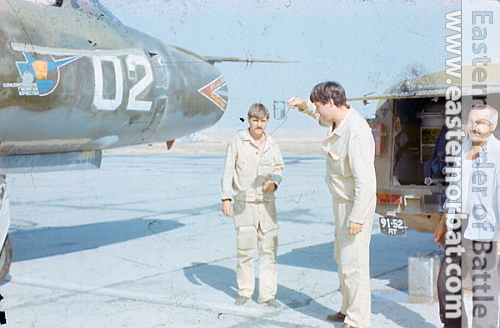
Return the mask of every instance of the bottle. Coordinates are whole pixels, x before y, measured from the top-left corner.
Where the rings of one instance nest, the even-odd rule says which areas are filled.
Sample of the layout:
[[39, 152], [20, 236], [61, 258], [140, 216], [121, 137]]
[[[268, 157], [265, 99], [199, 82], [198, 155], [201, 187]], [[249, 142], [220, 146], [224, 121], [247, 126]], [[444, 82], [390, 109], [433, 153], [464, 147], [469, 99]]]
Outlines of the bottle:
[[286, 114], [285, 111], [285, 101], [279, 100], [275, 100], [273, 103], [274, 119], [276, 120], [280, 120], [284, 119]]

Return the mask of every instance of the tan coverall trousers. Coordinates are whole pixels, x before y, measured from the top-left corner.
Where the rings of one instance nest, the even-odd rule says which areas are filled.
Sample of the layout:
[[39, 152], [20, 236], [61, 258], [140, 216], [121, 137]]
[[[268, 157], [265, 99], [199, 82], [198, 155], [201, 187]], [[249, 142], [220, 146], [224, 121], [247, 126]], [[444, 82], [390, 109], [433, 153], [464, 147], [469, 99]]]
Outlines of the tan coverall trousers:
[[277, 291], [277, 264], [276, 260], [278, 243], [278, 229], [275, 202], [246, 202], [236, 200], [234, 206], [234, 221], [236, 230], [237, 256], [237, 268], [236, 270], [239, 296], [243, 296], [251, 298], [254, 292], [255, 284], [254, 255], [258, 244], [259, 254], [259, 291], [258, 302], [263, 303], [271, 299], [274, 299]]
[[349, 235], [347, 218], [353, 206], [353, 203], [333, 196], [333, 204], [335, 223], [334, 257], [338, 265], [338, 270], [340, 289], [342, 296], [342, 304], [340, 310], [346, 317], [344, 322], [352, 326], [362, 328], [370, 326], [371, 304], [370, 277], [369, 266], [369, 248], [373, 221], [373, 217], [367, 218], [366, 222], [361, 233], [353, 236]]

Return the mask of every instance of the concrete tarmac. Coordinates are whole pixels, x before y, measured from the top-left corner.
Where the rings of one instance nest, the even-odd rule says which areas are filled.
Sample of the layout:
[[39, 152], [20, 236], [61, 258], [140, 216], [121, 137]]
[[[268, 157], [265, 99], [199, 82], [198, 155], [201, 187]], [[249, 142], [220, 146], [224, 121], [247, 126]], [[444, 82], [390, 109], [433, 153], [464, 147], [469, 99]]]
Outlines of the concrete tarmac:
[[[129, 155], [109, 154], [104, 156], [101, 170], [14, 175], [8, 177], [10, 191], [12, 223], [10, 233], [14, 249], [14, 258], [8, 278], [0, 285], [0, 292], [4, 298], [0, 305], [7, 317], [7, 327], [336, 327], [340, 325], [325, 321], [326, 316], [339, 311], [340, 297], [336, 264], [333, 258], [333, 235], [334, 223], [330, 196], [324, 181], [324, 157], [320, 155], [285, 155], [284, 179], [278, 191], [279, 248], [278, 253], [279, 272], [277, 300], [284, 306], [278, 310], [270, 309], [256, 303], [257, 293], [249, 306], [238, 307], [233, 304], [237, 294], [235, 271], [235, 233], [232, 220], [220, 212], [220, 183], [224, 155], [151, 154], [147, 155]], [[440, 327], [437, 303], [410, 303], [408, 299], [407, 259], [414, 254], [441, 253], [431, 235], [410, 231], [406, 237], [393, 237], [380, 234], [378, 224], [374, 224], [371, 247], [372, 327]]]

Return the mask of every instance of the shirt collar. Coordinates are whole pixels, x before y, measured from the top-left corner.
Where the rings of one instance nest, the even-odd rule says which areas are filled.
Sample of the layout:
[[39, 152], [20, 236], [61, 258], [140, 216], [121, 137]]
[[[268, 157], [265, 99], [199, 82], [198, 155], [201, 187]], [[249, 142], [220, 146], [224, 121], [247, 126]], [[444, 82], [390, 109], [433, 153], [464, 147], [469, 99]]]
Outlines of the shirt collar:
[[332, 128], [329, 131], [329, 137], [336, 135], [341, 136], [343, 132], [346, 128], [346, 122], [351, 114], [351, 113], [353, 110], [350, 104], [346, 104], [345, 106], [349, 109], [339, 125], [332, 130], [333, 126], [332, 124]]
[[[250, 134], [249, 129], [244, 129], [246, 130], [241, 130], [239, 134], [244, 141], [248, 141], [253, 145], [256, 147], [258, 147], [255, 142], [255, 141]], [[266, 142], [264, 148], [264, 150], [266, 150], [270, 147], [273, 142], [273, 140], [265, 131], [264, 133], [266, 137]]]
[[[486, 142], [481, 148], [481, 152], [485, 146], [488, 148], [488, 146], [492, 146], [494, 144], [499, 142], [499, 140], [493, 135], [491, 135]], [[462, 151], [465, 157], [469, 150], [472, 146], [472, 141], [469, 137], [464, 143], [462, 147]]]

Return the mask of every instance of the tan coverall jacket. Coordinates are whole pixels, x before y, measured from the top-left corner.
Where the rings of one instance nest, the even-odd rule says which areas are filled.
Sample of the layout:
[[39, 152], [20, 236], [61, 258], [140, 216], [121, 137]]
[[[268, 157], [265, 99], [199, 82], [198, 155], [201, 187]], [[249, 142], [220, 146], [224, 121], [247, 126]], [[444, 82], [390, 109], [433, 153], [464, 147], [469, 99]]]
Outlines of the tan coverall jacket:
[[275, 197], [273, 192], [263, 192], [263, 185], [269, 179], [274, 181], [277, 187], [282, 180], [282, 171], [284, 164], [279, 147], [275, 141], [271, 136], [267, 136], [265, 147], [261, 155], [260, 150], [253, 140], [248, 130], [239, 130], [229, 142], [227, 149], [225, 167], [223, 175], [221, 188], [222, 194], [222, 199], [231, 199], [249, 202], [275, 202]]
[[[315, 113], [315, 104], [311, 104], [303, 112], [318, 120], [321, 126], [329, 126], [329, 133], [322, 143], [322, 148], [325, 153], [327, 161], [325, 181], [332, 196], [353, 202], [353, 207], [347, 221], [363, 224], [367, 219], [372, 220], [376, 198], [376, 178], [374, 164], [374, 141], [371, 130], [365, 119], [361, 117], [359, 113], [352, 108], [348, 112], [339, 126], [332, 131], [330, 126], [319, 118], [319, 114]], [[347, 103], [348, 108], [352, 107]]]

